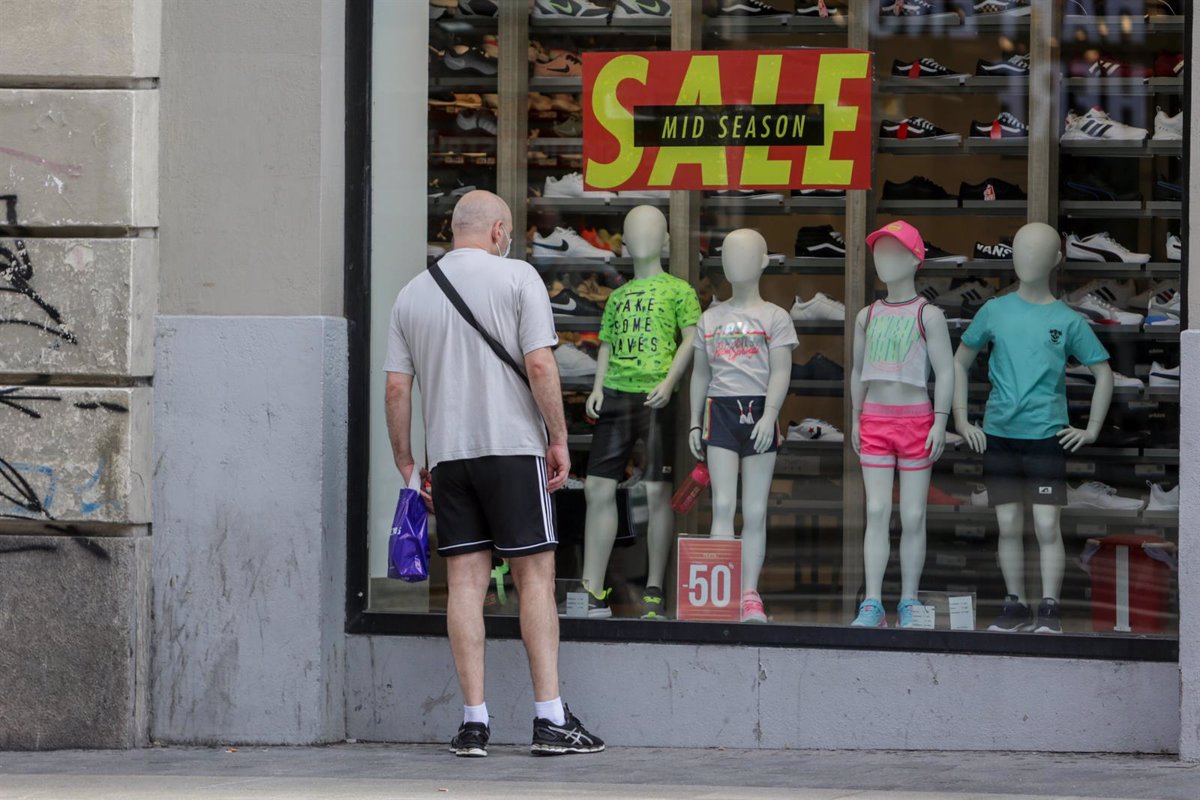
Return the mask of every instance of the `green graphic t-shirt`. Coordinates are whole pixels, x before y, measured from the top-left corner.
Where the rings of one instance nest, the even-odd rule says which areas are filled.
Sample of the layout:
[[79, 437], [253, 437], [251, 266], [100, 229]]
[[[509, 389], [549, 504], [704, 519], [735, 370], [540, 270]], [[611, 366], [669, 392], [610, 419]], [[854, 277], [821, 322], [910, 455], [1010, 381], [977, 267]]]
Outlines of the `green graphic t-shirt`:
[[652, 277], [633, 280], [617, 288], [610, 296], [605, 307], [599, 337], [601, 341], [610, 345], [610, 359], [604, 382], [606, 388], [629, 393], [649, 393], [667, 376], [677, 350], [679, 329], [695, 325], [701, 314], [697, 292], [685, 281], [665, 272]]

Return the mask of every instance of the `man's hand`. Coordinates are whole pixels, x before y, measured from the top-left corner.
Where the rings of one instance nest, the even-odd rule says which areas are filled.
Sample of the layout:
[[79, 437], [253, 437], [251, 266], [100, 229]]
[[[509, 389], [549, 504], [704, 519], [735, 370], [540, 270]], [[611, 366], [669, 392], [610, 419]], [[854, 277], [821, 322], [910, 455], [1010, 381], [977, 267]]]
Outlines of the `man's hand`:
[[[431, 494], [425, 491], [425, 484], [431, 480], [431, 474], [427, 468], [422, 467], [419, 476], [421, 482], [418, 489], [429, 513], [433, 514], [433, 502]], [[415, 468], [415, 464], [410, 462], [404, 466], [400, 467], [400, 471], [404, 480], [406, 488], [411, 484], [412, 473]]]
[[644, 404], [645, 406], [656, 409], [663, 408], [669, 403], [673, 392], [674, 386], [670, 380], [665, 380], [659, 384], [648, 394]]
[[546, 462], [548, 473], [547, 489], [551, 493], [555, 492], [564, 486], [570, 472], [570, 461], [568, 447], [564, 444], [552, 444], [547, 448]]

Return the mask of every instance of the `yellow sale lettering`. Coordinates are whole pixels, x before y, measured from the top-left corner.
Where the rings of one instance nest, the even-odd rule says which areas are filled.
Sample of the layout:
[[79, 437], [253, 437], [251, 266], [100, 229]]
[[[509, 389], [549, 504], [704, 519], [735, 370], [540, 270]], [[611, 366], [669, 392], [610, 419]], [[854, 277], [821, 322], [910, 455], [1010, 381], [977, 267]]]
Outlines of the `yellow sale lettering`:
[[809, 148], [804, 162], [803, 181], [806, 185], [848, 185], [851, 181], [854, 164], [853, 160], [835, 160], [830, 158], [835, 133], [841, 131], [852, 131], [857, 127], [858, 107], [837, 105], [842, 80], [867, 78], [869, 64], [869, 55], [865, 53], [825, 54], [820, 59], [813, 102], [825, 106], [825, 139], [822, 145]]
[[[669, 186], [672, 182], [677, 168], [683, 164], [696, 164], [700, 165], [703, 183], [711, 185], [723, 185], [728, 183], [728, 169], [725, 149], [720, 147], [679, 147], [662, 149], [655, 160], [648, 183], [652, 186]], [[707, 105], [718, 106], [722, 104], [719, 58], [715, 55], [700, 55], [692, 58], [677, 95], [676, 105], [687, 106]]]
[[617, 101], [617, 88], [624, 80], [634, 80], [645, 85], [650, 61], [644, 57], [633, 55], [621, 55], [609, 61], [597, 75], [592, 92], [592, 112], [595, 118], [620, 144], [618, 155], [612, 162], [604, 163], [589, 159], [586, 166], [586, 173], [589, 185], [600, 189], [621, 185], [635, 173], [642, 160], [643, 149], [634, 144], [634, 115]]

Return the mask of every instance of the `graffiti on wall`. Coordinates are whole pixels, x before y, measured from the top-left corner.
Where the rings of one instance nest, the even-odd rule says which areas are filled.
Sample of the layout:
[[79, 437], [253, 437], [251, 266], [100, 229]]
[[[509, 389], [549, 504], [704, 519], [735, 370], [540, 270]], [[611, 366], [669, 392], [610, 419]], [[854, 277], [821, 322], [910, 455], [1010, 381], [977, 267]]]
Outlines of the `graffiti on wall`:
[[[0, 325], [18, 325], [32, 327], [72, 345], [78, 344], [78, 340], [58, 309], [36, 291], [33, 283], [34, 269], [23, 238], [16, 238], [0, 242], [0, 293], [17, 295], [19, 302], [37, 307], [30, 315], [10, 316], [16, 308], [10, 307], [0, 312]], [[17, 227], [17, 194], [0, 195], [0, 200], [4, 205], [6, 227], [11, 230]]]

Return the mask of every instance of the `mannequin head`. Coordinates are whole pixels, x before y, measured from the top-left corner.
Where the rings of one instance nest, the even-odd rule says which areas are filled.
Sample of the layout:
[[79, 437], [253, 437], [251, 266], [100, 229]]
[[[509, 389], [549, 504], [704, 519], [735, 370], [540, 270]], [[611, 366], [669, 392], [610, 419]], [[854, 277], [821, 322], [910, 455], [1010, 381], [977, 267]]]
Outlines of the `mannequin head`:
[[756, 283], [768, 264], [768, 248], [764, 237], [756, 230], [745, 228], [730, 232], [724, 239], [721, 252], [723, 270], [728, 281], [736, 287], [740, 284]]
[[924, 255], [924, 242], [918, 230], [908, 222], [897, 221], [884, 226], [867, 237], [867, 243], [872, 249], [875, 268], [880, 279], [886, 284], [892, 284], [898, 281], [912, 280], [920, 266]]
[[1045, 281], [1062, 259], [1060, 235], [1054, 228], [1044, 223], [1035, 222], [1022, 226], [1014, 237], [1013, 246], [1014, 267], [1018, 278], [1022, 283], [1038, 282]]
[[648, 205], [641, 205], [632, 209], [625, 217], [621, 240], [628, 250], [631, 257], [636, 260], [645, 259], [659, 259], [662, 251], [668, 239], [668, 229], [666, 217], [658, 208]]

